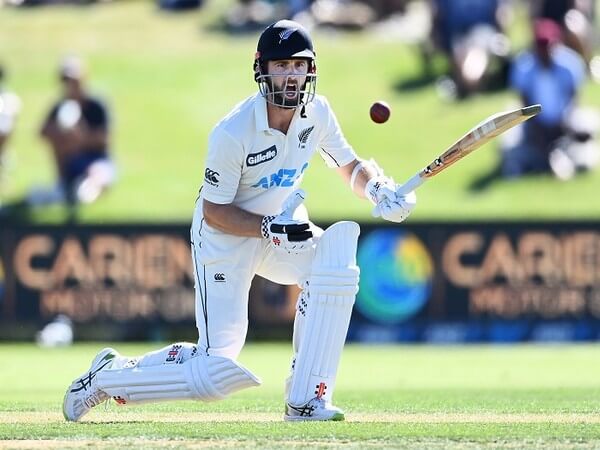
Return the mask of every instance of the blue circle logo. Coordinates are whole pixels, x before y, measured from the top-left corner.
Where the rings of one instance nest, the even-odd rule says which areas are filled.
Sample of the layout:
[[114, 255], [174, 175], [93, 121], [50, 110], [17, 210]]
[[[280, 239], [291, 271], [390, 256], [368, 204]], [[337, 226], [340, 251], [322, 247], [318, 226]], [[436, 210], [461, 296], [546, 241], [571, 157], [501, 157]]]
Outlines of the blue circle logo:
[[380, 229], [370, 233], [361, 241], [358, 251], [358, 263], [361, 270], [360, 279], [360, 288], [356, 305], [359, 311], [371, 320], [384, 323], [398, 323], [410, 318], [420, 311], [427, 301], [432, 290], [433, 265], [430, 254], [422, 242], [414, 235], [400, 230]]

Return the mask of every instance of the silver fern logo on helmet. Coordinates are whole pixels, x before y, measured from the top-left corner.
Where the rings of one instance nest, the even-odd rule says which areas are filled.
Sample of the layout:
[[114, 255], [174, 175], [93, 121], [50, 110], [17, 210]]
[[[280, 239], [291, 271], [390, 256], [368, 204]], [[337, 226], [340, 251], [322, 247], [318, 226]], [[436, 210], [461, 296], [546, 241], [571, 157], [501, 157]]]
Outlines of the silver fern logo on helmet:
[[286, 29], [279, 33], [280, 41], [279, 39], [279, 44], [283, 43], [281, 42], [288, 39], [296, 30], [297, 29]]

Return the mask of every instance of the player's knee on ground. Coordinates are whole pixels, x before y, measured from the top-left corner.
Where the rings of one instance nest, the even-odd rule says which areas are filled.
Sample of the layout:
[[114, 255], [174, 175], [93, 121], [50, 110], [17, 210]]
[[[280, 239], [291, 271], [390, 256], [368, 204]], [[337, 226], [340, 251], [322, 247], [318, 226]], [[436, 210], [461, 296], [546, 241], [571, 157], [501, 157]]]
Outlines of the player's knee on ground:
[[[188, 360], [183, 361], [183, 354], [195, 347], [191, 344], [175, 344], [150, 355], [147, 364], [151, 359], [158, 358], [154, 362], [164, 359], [164, 363], [145, 366], [136, 365], [119, 369], [106, 370], [97, 374], [98, 388], [114, 398], [120, 404], [149, 402], [167, 400], [195, 399], [205, 401], [212, 401], [224, 399], [229, 395], [242, 389], [260, 385], [261, 381], [247, 369], [235, 361], [223, 357], [204, 355], [191, 356]], [[165, 349], [172, 348], [176, 346], [182, 346], [173, 351], [173, 361], [166, 361], [169, 357], [168, 351], [165, 359]]]

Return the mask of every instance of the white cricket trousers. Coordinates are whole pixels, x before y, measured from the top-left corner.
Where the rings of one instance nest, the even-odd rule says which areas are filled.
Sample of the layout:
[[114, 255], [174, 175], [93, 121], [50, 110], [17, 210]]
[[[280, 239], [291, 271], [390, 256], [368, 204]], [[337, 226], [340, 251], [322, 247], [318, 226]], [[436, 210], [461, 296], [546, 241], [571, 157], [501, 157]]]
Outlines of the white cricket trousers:
[[[209, 227], [199, 213], [195, 215], [191, 230], [191, 247], [195, 278], [195, 296], [196, 322], [199, 334], [198, 343], [198, 350], [214, 356], [221, 356], [236, 360], [245, 342], [248, 326], [248, 295], [252, 280], [256, 274], [279, 284], [288, 285], [296, 284], [300, 286], [308, 278], [314, 255], [314, 249], [301, 254], [293, 255], [274, 250], [271, 244], [264, 238], [246, 238], [222, 234]], [[315, 243], [323, 231], [316, 226], [313, 230]]]

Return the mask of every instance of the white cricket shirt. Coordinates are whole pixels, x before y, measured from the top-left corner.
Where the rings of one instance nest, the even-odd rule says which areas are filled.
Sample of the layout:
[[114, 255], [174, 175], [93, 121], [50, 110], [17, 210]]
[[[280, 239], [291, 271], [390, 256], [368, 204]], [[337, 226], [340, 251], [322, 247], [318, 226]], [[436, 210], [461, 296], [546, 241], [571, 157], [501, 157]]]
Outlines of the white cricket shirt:
[[318, 151], [329, 167], [342, 167], [356, 159], [356, 154], [345, 138], [326, 98], [318, 95], [305, 108], [305, 114], [301, 116], [301, 108], [296, 109], [287, 134], [268, 126], [266, 100], [258, 93], [239, 104], [217, 124], [210, 134], [203, 186], [197, 208], [202, 208], [202, 199], [219, 204], [233, 204], [247, 211], [262, 215], [275, 215], [280, 213], [284, 201], [293, 190], [298, 188], [314, 153]]

